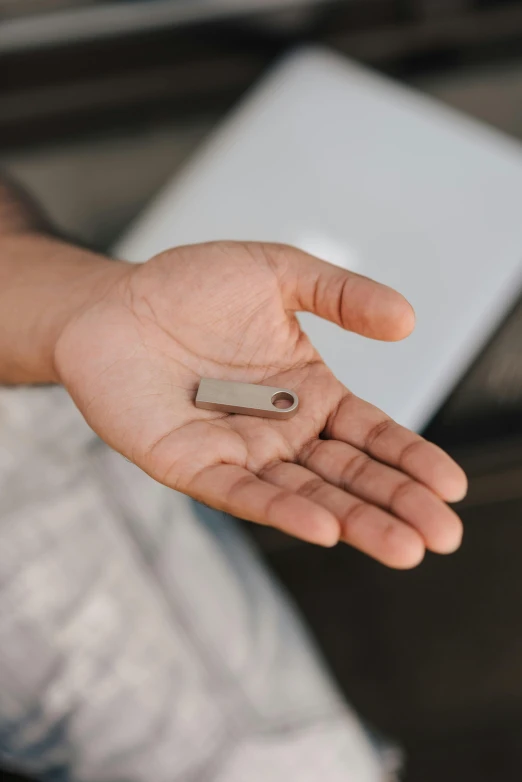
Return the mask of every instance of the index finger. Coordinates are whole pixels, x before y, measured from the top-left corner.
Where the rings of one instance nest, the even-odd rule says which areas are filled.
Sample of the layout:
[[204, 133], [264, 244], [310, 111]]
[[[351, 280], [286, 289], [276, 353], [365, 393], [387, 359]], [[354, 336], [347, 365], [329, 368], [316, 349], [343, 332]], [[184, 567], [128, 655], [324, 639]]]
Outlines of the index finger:
[[467, 491], [467, 478], [461, 467], [447, 454], [440, 448], [397, 423], [376, 407], [347, 392], [337, 409], [328, 420], [324, 433], [327, 438], [338, 440], [351, 444], [379, 461], [394, 467], [409, 475], [430, 488], [447, 502], [456, 502], [463, 499]]

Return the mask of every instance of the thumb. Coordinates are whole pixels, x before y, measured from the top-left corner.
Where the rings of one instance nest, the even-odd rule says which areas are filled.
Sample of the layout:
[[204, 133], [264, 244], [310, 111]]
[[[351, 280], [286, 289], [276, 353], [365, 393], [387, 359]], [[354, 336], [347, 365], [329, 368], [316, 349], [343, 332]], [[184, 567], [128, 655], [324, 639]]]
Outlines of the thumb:
[[279, 279], [285, 307], [294, 311], [307, 311], [333, 322], [345, 329], [374, 339], [392, 341], [403, 339], [412, 332], [415, 322], [415, 315], [412, 307], [402, 295], [389, 287], [316, 258], [290, 246], [269, 244], [264, 249]]

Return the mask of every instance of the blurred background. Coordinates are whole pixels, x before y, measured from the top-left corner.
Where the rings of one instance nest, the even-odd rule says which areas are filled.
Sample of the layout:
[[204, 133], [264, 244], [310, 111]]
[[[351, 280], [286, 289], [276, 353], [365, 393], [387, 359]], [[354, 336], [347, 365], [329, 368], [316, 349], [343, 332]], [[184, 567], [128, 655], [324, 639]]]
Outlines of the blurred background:
[[[278, 54], [301, 42], [321, 42], [425, 92], [514, 136], [522, 139], [522, 2], [513, 0], [165, 0], [0, 0], [0, 163], [40, 198], [62, 230], [95, 248], [106, 249]], [[324, 552], [257, 527], [247, 527], [269, 564], [299, 604], [347, 697], [376, 728], [399, 740], [408, 752], [407, 782], [463, 781], [520, 782], [522, 772], [522, 570], [522, 306], [518, 304], [425, 432], [459, 459], [471, 476], [470, 493], [461, 510], [467, 528], [463, 549], [454, 557], [428, 560], [414, 573], [391, 572], [347, 548]]]

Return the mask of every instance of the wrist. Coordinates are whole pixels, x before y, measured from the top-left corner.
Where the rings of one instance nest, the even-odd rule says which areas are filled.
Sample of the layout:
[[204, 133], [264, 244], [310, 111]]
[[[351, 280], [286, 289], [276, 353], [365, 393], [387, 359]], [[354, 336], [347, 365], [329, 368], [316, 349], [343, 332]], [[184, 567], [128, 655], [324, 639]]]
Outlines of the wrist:
[[17, 383], [56, 383], [61, 381], [56, 354], [60, 338], [69, 325], [86, 310], [106, 295], [108, 291], [127, 275], [132, 266], [74, 246], [42, 234], [18, 234], [0, 237], [0, 382]]

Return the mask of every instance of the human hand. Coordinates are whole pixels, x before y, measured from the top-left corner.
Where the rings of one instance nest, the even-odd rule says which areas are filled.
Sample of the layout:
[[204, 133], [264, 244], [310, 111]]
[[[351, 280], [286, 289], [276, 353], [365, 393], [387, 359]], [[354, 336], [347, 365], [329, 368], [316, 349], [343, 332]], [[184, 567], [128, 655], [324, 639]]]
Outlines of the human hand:
[[[302, 539], [329, 546], [341, 539], [391, 567], [408, 568], [421, 562], [425, 548], [445, 554], [458, 548], [462, 533], [460, 520], [444, 501], [457, 501], [465, 495], [467, 481], [461, 469], [440, 449], [398, 425], [374, 407], [351, 394], [330, 372], [299, 326], [294, 312], [307, 310], [367, 337], [393, 341], [408, 336], [414, 325], [413, 311], [403, 297], [386, 287], [323, 262], [289, 247], [267, 244], [217, 243], [182, 247], [164, 253], [141, 265], [113, 264], [111, 284], [103, 287], [103, 293], [83, 307], [63, 328], [55, 348], [55, 371], [99, 436], [157, 480], [214, 507], [251, 521], [270, 525]], [[287, 387], [299, 393], [300, 409], [293, 419], [281, 421], [195, 409], [195, 392], [202, 377]]]

